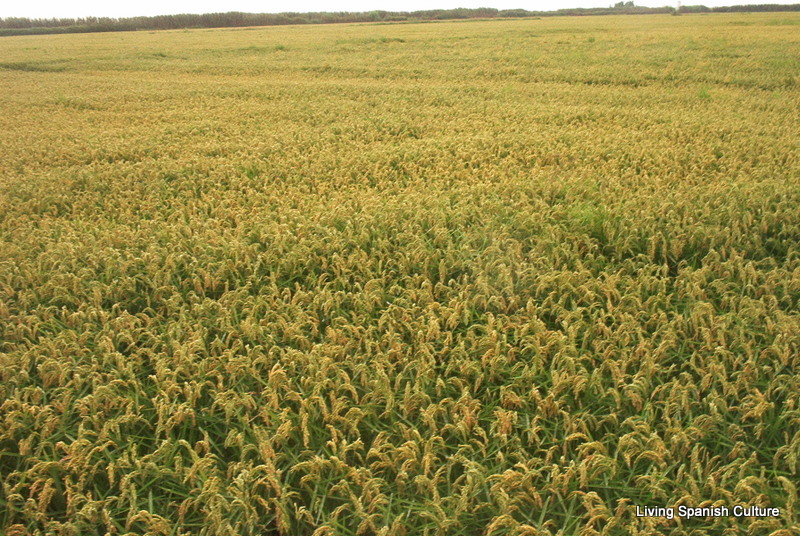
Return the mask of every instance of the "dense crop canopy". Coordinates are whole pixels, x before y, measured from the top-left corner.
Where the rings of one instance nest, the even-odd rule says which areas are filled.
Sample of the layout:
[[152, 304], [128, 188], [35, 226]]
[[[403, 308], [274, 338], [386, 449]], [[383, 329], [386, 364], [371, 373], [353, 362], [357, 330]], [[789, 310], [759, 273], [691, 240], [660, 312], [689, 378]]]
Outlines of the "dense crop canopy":
[[[796, 534], [800, 407], [800, 36], [797, 13], [584, 18], [20, 37], [0, 38], [0, 532], [7, 534], [403, 535], [598, 534]], [[635, 506], [780, 507], [779, 518], [638, 518]]]

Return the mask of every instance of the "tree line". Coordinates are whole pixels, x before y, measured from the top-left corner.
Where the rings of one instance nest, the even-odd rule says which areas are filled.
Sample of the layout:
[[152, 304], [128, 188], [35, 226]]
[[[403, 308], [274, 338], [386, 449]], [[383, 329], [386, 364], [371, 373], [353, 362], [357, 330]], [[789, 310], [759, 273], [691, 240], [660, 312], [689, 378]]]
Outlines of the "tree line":
[[800, 4], [788, 5], [769, 4], [712, 8], [704, 6], [682, 6], [679, 11], [672, 7], [651, 8], [636, 6], [630, 0], [607, 8], [578, 8], [553, 11], [530, 11], [522, 9], [499, 10], [492, 8], [469, 9], [465, 8], [428, 10], [409, 12], [374, 11], [366, 12], [335, 12], [260, 14], [236, 12], [200, 14], [185, 14], [122, 18], [100, 17], [36, 19], [16, 17], [0, 18], [0, 36], [14, 35], [152, 30], [262, 26], [367, 22], [389, 22], [451, 20], [482, 18], [514, 18], [556, 16], [584, 16], [618, 14], [638, 14], [720, 12], [800, 11]]

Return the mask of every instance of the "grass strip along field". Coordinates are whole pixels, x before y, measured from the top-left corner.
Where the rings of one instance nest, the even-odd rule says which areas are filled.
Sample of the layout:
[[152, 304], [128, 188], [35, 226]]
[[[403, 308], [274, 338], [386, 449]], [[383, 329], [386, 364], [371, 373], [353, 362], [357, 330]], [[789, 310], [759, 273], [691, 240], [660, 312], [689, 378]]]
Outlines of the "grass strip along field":
[[[613, 17], [15, 37], [0, 41], [0, 532], [10, 534], [396, 535], [797, 534], [800, 439], [800, 43], [800, 14]], [[634, 507], [775, 506], [780, 517], [641, 518]]]

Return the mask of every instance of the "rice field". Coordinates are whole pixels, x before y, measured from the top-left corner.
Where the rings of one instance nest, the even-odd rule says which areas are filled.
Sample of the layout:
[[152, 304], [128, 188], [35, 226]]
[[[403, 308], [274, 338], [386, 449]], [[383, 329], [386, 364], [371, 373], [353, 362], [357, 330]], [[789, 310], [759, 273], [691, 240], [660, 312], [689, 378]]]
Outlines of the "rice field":
[[[799, 535], [800, 359], [800, 13], [621, 16], [396, 24], [371, 24], [11, 37], [0, 40], [0, 532], [7, 535], [237, 535], [292, 536]], [[734, 506], [780, 509], [777, 517], [733, 515]], [[678, 515], [678, 508], [728, 508], [731, 515]], [[636, 515], [645, 508], [675, 508], [675, 517]]]

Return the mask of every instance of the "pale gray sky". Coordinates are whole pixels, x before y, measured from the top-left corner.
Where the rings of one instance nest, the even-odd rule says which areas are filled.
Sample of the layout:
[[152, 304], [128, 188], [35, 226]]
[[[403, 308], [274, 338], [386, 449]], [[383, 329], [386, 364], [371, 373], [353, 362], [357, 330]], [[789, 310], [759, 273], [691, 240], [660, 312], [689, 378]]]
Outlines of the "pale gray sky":
[[[37, 0], [23, 1], [5, 0], [0, 3], [0, 17], [20, 17], [41, 18], [99, 16], [119, 17], [187, 13], [207, 13], [237, 11], [258, 13], [340, 11], [368, 11], [372, 10], [409, 11], [435, 9], [491, 7], [499, 9], [521, 8], [531, 10], [552, 10], [577, 7], [607, 7], [617, 1], [611, 0], [576, 0], [568, 1], [546, 0], [326, 0], [296, 0], [288, 3], [251, 0], [146, 0], [117, 2], [104, 0]], [[800, 0], [682, 0], [683, 5], [701, 4], [710, 7], [733, 5], [768, 3], [791, 4]], [[634, 0], [635, 5], [654, 7], [677, 4], [677, 0]]]

